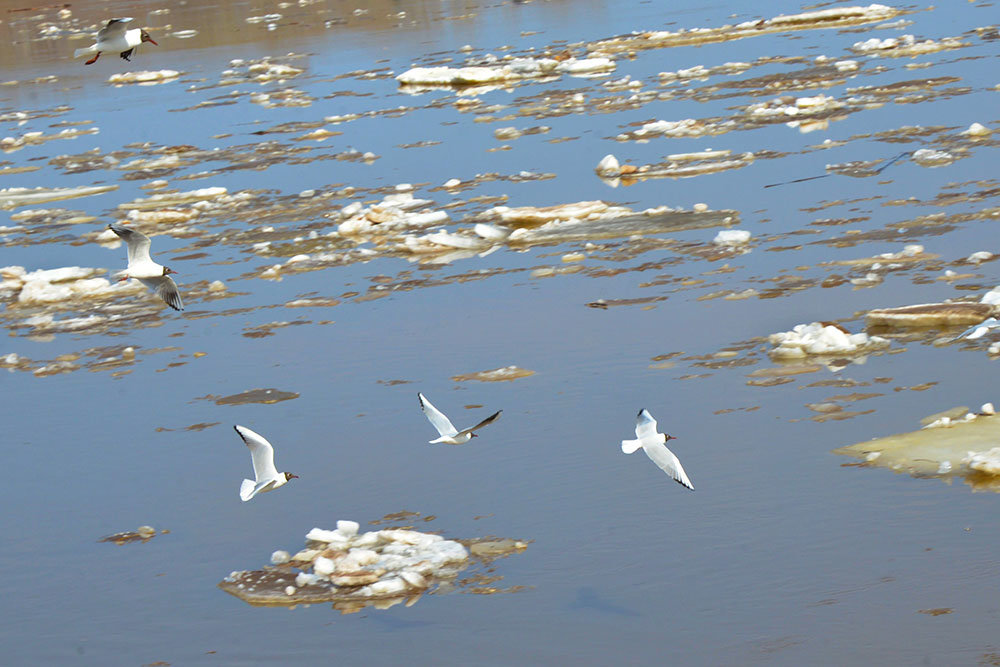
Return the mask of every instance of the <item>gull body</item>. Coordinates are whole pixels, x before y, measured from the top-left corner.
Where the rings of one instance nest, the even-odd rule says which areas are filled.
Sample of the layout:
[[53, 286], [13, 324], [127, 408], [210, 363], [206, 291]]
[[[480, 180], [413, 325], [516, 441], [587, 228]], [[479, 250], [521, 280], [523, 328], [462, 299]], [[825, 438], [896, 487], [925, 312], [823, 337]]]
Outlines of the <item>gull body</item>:
[[991, 317], [978, 324], [971, 327], [952, 340], [958, 340], [964, 338], [971, 340], [977, 339], [985, 335], [992, 329], [1000, 327], [1000, 320]]
[[240, 491], [240, 497], [243, 502], [249, 501], [258, 494], [271, 491], [287, 483], [290, 479], [299, 477], [291, 473], [277, 471], [274, 464], [274, 454], [272, 445], [262, 436], [247, 428], [236, 424], [234, 429], [250, 450], [256, 480], [244, 479], [241, 484]]
[[122, 59], [129, 61], [135, 47], [147, 42], [158, 45], [150, 36], [146, 30], [139, 28], [128, 30], [125, 25], [133, 19], [127, 17], [113, 18], [98, 32], [95, 43], [88, 47], [74, 50], [74, 58], [86, 55], [94, 55], [91, 59], [85, 62], [86, 65], [94, 64], [103, 52], [118, 52]]
[[174, 274], [178, 272], [152, 261], [149, 252], [151, 242], [149, 238], [140, 232], [119, 226], [111, 223], [108, 227], [127, 244], [128, 269], [115, 274], [119, 281], [135, 278], [141, 282], [149, 289], [153, 291], [168, 305], [178, 311], [183, 310], [183, 303], [176, 284], [169, 274]]
[[431, 404], [422, 393], [418, 393], [418, 398], [422, 410], [430, 422], [439, 433], [440, 437], [428, 442], [432, 444], [440, 443], [458, 445], [466, 443], [473, 437], [479, 437], [474, 432], [494, 422], [500, 417], [502, 410], [496, 412], [477, 424], [461, 431], [457, 430], [446, 416]]
[[630, 454], [641, 447], [654, 463], [676, 481], [689, 489], [695, 490], [677, 457], [665, 445], [666, 441], [677, 438], [657, 432], [657, 422], [645, 408], [637, 414], [635, 431], [637, 439], [620, 441], [623, 453]]

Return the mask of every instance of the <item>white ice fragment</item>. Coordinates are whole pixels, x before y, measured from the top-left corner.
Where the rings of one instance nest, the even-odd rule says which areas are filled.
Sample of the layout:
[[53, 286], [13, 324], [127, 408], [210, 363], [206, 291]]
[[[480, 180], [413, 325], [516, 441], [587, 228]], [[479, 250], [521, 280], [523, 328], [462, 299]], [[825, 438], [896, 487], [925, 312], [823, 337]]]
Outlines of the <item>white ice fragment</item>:
[[597, 175], [606, 176], [618, 176], [620, 173], [620, 164], [616, 157], [612, 154], [608, 154], [601, 159], [596, 168]]
[[288, 585], [284, 590], [284, 591], [288, 596], [292, 596], [296, 592], [296, 588], [294, 586]]
[[994, 256], [992, 252], [986, 251], [978, 251], [971, 254], [967, 257], [966, 261], [973, 263], [980, 263], [986, 261], [990, 259]]
[[343, 536], [332, 530], [326, 530], [315, 527], [307, 533], [305, 537], [309, 540], [328, 543], [342, 540]]
[[399, 577], [390, 577], [392, 578], [383, 579], [370, 584], [369, 588], [372, 594], [377, 595], [391, 595], [404, 592], [408, 587], [405, 581]]
[[461, 184], [461, 180], [456, 178], [452, 178], [447, 181], [443, 184], [443, 187], [448, 188], [453, 188], [457, 187]]
[[732, 246], [745, 244], [749, 242], [751, 238], [751, 232], [744, 230], [720, 230], [713, 239], [713, 243], [720, 245]]
[[944, 166], [950, 164], [955, 161], [955, 157], [949, 152], [923, 148], [913, 152], [912, 156], [912, 160], [921, 166], [932, 167]]
[[354, 537], [358, 532], [360, 526], [357, 522], [346, 520], [337, 520], [337, 532], [348, 538]]
[[324, 556], [319, 556], [313, 563], [313, 570], [316, 575], [327, 577], [335, 571], [336, 567], [334, 561]]
[[318, 583], [321, 581], [320, 577], [311, 573], [299, 572], [296, 576], [295, 585], [300, 588]]
[[990, 135], [993, 131], [977, 122], [973, 122], [965, 131], [961, 132], [962, 135], [973, 137], [981, 137]]
[[510, 236], [510, 230], [503, 228], [483, 223], [477, 223], [473, 229], [474, 233], [484, 239], [492, 241], [501, 241]]
[[996, 414], [993, 404], [991, 402], [987, 402], [982, 405], [980, 409], [980, 414], [991, 416]]
[[399, 573], [399, 578], [401, 579], [412, 588], [420, 589], [424, 589], [428, 587], [428, 583], [425, 577], [417, 571], [411, 570], [405, 570]]
[[289, 552], [283, 550], [279, 550], [272, 553], [271, 558], [271, 563], [274, 565], [278, 565], [283, 564], [289, 562], [290, 558], [291, 558]]
[[987, 451], [975, 452], [969, 452], [967, 457], [962, 460], [962, 463], [967, 465], [971, 469], [990, 474], [996, 475], [1000, 474], [1000, 447], [994, 447]]
[[291, 264], [310, 260], [310, 255], [306, 254], [298, 254], [286, 260], [286, 264]]
[[213, 280], [208, 286], [208, 291], [213, 292], [221, 292], [226, 290], [225, 284], [220, 280]]
[[1000, 305], [1000, 286], [997, 286], [992, 290], [988, 292], [981, 298], [980, 303], [983, 303], [991, 305]]
[[890, 341], [878, 336], [869, 336], [865, 333], [849, 334], [834, 325], [824, 325], [817, 322], [809, 324], [800, 324], [795, 326], [792, 331], [771, 334], [769, 340], [775, 347], [769, 353], [776, 358], [800, 358], [807, 355], [844, 354], [857, 353], [890, 346]]
[[946, 460], [941, 461], [936, 474], [945, 474], [949, 473], [952, 469], [952, 465], [950, 461]]

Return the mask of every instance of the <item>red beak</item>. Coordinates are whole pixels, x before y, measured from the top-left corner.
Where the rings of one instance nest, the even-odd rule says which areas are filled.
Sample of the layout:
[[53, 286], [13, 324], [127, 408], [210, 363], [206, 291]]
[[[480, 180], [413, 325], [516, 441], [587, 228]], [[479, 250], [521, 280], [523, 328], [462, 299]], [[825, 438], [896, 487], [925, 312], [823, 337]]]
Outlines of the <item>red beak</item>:
[[153, 44], [158, 46], [158, 43], [153, 40], [152, 38], [148, 38], [148, 41]]

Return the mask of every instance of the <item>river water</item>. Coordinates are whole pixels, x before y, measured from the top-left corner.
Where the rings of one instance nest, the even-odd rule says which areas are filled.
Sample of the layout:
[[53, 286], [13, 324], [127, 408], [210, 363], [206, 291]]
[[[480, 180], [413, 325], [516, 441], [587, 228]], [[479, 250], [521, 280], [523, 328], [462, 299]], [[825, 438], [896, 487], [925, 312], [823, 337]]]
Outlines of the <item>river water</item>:
[[[31, 203], [0, 199], [4, 267], [122, 269], [126, 250], [101, 235], [109, 221], [127, 222], [153, 236], [153, 256], [174, 269], [187, 309], [178, 314], [138, 287], [40, 304], [3, 291], [3, 383], [5, 464], [0, 641], [11, 664], [314, 664], [343, 660], [381, 664], [996, 664], [1000, 520], [993, 493], [977, 493], [958, 476], [932, 480], [852, 465], [835, 448], [918, 427], [922, 416], [999, 399], [987, 344], [941, 345], [938, 331], [902, 335], [874, 354], [806, 360], [790, 375], [769, 357], [768, 335], [820, 320], [862, 332], [868, 309], [956, 299], [975, 300], [1000, 282], [995, 262], [967, 262], [970, 253], [994, 250], [997, 141], [962, 134], [973, 122], [998, 130], [995, 7], [989, 1], [895, 8], [881, 18], [834, 26], [767, 22], [739, 34], [722, 27], [817, 9], [784, 0], [763, 8], [689, 2], [336, 2], [192, 4], [90, 3], [34, 8], [3, 0], [0, 27], [0, 188], [113, 187], [102, 194]], [[424, 595], [416, 604], [344, 614], [322, 603], [289, 609], [251, 606], [215, 587], [230, 571], [262, 567], [275, 549], [298, 550], [307, 531], [349, 518], [363, 525], [405, 510], [394, 522], [454, 538], [511, 537], [529, 547], [487, 565], [488, 584]], [[472, 232], [494, 207], [548, 207], [596, 199], [637, 212], [667, 206], [678, 212], [659, 227], [612, 216], [580, 235], [518, 236], [491, 245]], [[416, 66], [504, 65], [503, 57], [582, 59], [605, 55], [613, 69], [514, 79], [478, 88], [403, 88], [394, 77]], [[421, 211], [446, 211], [448, 219], [434, 227], [344, 233], [340, 210], [402, 193], [430, 201]], [[300, 475], [285, 487], [242, 504], [236, 491], [252, 469], [232, 424], [243, 424], [272, 439], [279, 468]], [[677, 486], [642, 455], [619, 451], [643, 406], [658, 419], [697, 490]], [[160, 45], [143, 45], [128, 63], [108, 53], [90, 67], [70, 56], [111, 15], [131, 15]], [[463, 427], [501, 408], [503, 417], [462, 448], [426, 444], [436, 434], [418, 409], [419, 390]], [[635, 167], [705, 164], [704, 172], [600, 180], [593, 170], [606, 154]], [[145, 524], [167, 531], [144, 543], [113, 545], [98, 539]], [[109, 83], [112, 74], [176, 70], [151, 85]], [[503, 382], [460, 377], [510, 365], [533, 373]], [[635, 32], [696, 30], [685, 43], [651, 44]], [[267, 403], [225, 398], [266, 387], [289, 393], [289, 399]], [[712, 241], [725, 227], [751, 232], [749, 244], [727, 248]], [[664, 136], [645, 124], [687, 119], [699, 129]], [[473, 245], [462, 251], [421, 238], [442, 229]], [[919, 244], [910, 260], [870, 259]], [[948, 154], [922, 163], [908, 157], [919, 148]]]

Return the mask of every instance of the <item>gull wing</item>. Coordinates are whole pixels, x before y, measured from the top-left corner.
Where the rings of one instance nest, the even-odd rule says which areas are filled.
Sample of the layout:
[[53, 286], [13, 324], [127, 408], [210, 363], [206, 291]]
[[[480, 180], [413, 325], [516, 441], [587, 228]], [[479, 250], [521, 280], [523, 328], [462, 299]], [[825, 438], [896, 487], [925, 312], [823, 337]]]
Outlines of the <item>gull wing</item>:
[[646, 409], [642, 409], [638, 414], [636, 420], [636, 425], [635, 429], [636, 437], [640, 440], [648, 438], [655, 438], [657, 431], [657, 422]]
[[953, 339], [954, 340], [958, 340], [964, 338], [971, 340], [977, 339], [983, 336], [991, 329], [997, 327], [1000, 323], [996, 318], [990, 317], [982, 322], [971, 327]]
[[474, 426], [467, 428], [455, 435], [459, 436], [467, 433], [471, 433], [496, 421], [502, 415], [502, 409], [493, 414]]
[[140, 232], [113, 224], [109, 224], [109, 228], [127, 244], [128, 265], [147, 261], [151, 261], [149, 251], [151, 242], [149, 237]]
[[164, 276], [157, 278], [147, 279], [143, 278], [139, 279], [146, 287], [153, 291], [168, 305], [178, 311], [183, 310], [183, 304], [176, 283], [168, 276]]
[[677, 482], [694, 491], [693, 485], [690, 481], [677, 457], [663, 444], [651, 444], [647, 441], [642, 444], [644, 450], [648, 457], [661, 469]]
[[97, 34], [97, 40], [98, 42], [111, 40], [126, 32], [126, 23], [130, 22], [133, 18], [127, 17], [121, 18], [111, 18], [108, 22]]
[[[251, 451], [252, 461], [258, 488], [264, 482], [271, 482], [279, 476], [273, 461], [273, 447], [266, 439], [253, 431], [240, 425], [235, 425], [234, 429]], [[255, 488], [254, 493], [259, 492], [259, 489]]]
[[422, 394], [418, 392], [418, 398], [422, 410], [427, 418], [441, 436], [455, 436], [459, 433], [457, 430], [446, 416], [431, 404]]

